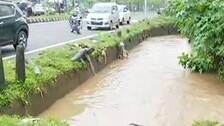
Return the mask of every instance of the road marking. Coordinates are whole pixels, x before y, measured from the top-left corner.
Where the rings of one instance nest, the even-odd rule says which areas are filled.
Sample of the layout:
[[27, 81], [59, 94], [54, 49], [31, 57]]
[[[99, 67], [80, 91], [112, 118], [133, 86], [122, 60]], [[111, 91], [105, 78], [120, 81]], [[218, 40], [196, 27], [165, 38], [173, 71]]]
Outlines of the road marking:
[[[56, 47], [64, 45], [75, 42], [82, 40], [91, 38], [96, 36], [99, 34], [95, 34], [91, 35], [84, 37], [68, 41], [52, 45], [37, 49], [25, 52], [25, 56], [26, 55], [34, 53], [45, 50]], [[3, 60], [6, 60], [11, 59], [16, 57], [16, 55], [12, 55], [10, 56], [4, 57]], [[104, 34], [113, 33], [111, 32], [116, 32], [116, 30], [112, 31], [102, 32]], [[138, 22], [138, 20], [132, 20], [133, 23]]]
[[[81, 20], [85, 22], [87, 21], [87, 18], [85, 18], [83, 19]], [[138, 22], [138, 20], [131, 20], [131, 22]]]
[[[64, 45], [75, 42], [82, 40], [87, 39], [94, 37], [95, 37], [99, 34], [94, 34], [92, 35], [91, 35], [84, 37], [68, 41], [56, 44], [49, 46], [48, 46], [34, 50], [25, 52], [25, 56], [26, 55], [34, 53], [45, 50], [56, 47]], [[13, 58], [17, 57], [15, 56], [17, 55], [11, 55], [13, 56], [8, 56], [3, 58], [3, 60], [7, 60]], [[109, 31], [107, 32], [103, 32], [103, 34], [111, 33], [112, 32], [116, 32], [114, 31]]]

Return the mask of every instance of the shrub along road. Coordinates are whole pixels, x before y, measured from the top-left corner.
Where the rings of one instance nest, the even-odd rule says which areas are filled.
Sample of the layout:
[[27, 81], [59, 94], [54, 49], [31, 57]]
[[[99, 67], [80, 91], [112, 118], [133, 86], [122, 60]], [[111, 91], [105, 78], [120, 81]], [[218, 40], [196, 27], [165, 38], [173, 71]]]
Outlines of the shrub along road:
[[[56, 21], [58, 22], [41, 23], [33, 24], [29, 24], [30, 29], [30, 33], [28, 41], [28, 45], [26, 50], [26, 54], [30, 54], [32, 55], [35, 53], [37, 53], [43, 50], [62, 45], [65, 43], [67, 43], [70, 41], [75, 41], [84, 39], [92, 36], [100, 32], [109, 32], [106, 30], [92, 30], [90, 31], [86, 29], [86, 25], [84, 20], [82, 32], [81, 36], [75, 33], [73, 33], [69, 32], [71, 31], [69, 26], [68, 21]], [[15, 54], [15, 50], [11, 47], [13, 46], [8, 46], [0, 49], [2, 49], [3, 56], [5, 60], [6, 59], [13, 58]], [[135, 21], [140, 20], [144, 18], [144, 13], [139, 13], [138, 15], [134, 14], [133, 16], [132, 14], [132, 21]], [[148, 12], [148, 17], [151, 18], [157, 16], [156, 13], [157, 12], [150, 12], [149, 14]]]

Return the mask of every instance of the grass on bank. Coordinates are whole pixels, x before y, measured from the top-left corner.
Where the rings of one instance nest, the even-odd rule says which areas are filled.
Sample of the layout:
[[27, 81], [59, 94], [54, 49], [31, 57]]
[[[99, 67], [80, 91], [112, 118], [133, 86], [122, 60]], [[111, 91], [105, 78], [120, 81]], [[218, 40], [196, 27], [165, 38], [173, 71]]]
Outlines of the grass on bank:
[[[53, 118], [46, 119], [42, 119], [30, 117], [26, 117], [12, 116], [2, 115], [4, 116], [0, 116], [0, 122], [1, 126], [69, 126], [69, 124], [65, 121], [61, 121], [57, 119]], [[193, 120], [192, 126], [221, 126], [220, 122], [219, 122], [215, 120], [195, 120], [194, 122]]]
[[24, 118], [17, 116], [10, 116], [2, 115], [4, 116], [0, 116], [0, 125], [3, 126], [68, 126], [70, 125], [66, 122], [57, 120], [58, 119], [39, 119], [30, 117]]
[[220, 123], [218, 121], [214, 120], [195, 120], [192, 125], [193, 126], [221, 126], [219, 125]]

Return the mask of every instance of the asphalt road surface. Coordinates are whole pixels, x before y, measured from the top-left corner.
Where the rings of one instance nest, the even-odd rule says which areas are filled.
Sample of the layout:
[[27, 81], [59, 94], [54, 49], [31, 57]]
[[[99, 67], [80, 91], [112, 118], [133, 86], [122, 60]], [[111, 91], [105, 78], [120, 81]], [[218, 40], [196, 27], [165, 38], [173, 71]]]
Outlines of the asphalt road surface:
[[[70, 29], [68, 21], [67, 20], [65, 21], [60, 21], [44, 23], [29, 24], [30, 34], [29, 33], [28, 45], [26, 51], [26, 55], [30, 55], [31, 56], [35, 53], [41, 52], [41, 51], [52, 48], [64, 45], [73, 41], [78, 41], [87, 38], [89, 38], [95, 35], [100, 32], [109, 32], [106, 30], [101, 29], [91, 30], [87, 30], [85, 21], [83, 21], [83, 25], [82, 34], [79, 35], [75, 33], [71, 33], [71, 29]], [[10, 45], [11, 46], [2, 47], [1, 49], [3, 54], [4, 60], [7, 59], [14, 58], [15, 56], [15, 52], [14, 48]], [[132, 14], [132, 22], [135, 22], [144, 18], [144, 13], [136, 13]], [[157, 16], [155, 12], [149, 12], [147, 15], [148, 18], [151, 18]], [[120, 28], [127, 26], [128, 25], [125, 25]]]

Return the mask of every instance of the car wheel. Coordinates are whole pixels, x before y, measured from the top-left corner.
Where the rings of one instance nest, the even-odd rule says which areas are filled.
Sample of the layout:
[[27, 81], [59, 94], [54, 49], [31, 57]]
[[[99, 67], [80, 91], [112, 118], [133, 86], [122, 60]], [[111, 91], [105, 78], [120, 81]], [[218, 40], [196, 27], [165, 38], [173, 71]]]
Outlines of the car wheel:
[[28, 37], [26, 33], [27, 32], [21, 31], [20, 31], [17, 36], [16, 40], [16, 44], [13, 45], [16, 50], [17, 46], [18, 45], [22, 45], [22, 48], [23, 46], [25, 50], [27, 46], [27, 41]]
[[89, 30], [93, 29], [89, 26], [86, 28]]
[[111, 21], [109, 25], [109, 30], [112, 30], [113, 28], [113, 22]]
[[131, 17], [129, 17], [129, 21], [128, 19], [127, 24], [130, 24], [131, 20]]
[[81, 34], [81, 28], [78, 28], [77, 30], [77, 34]]
[[122, 22], [121, 20], [120, 25], [123, 25], [124, 23], [124, 18], [122, 18]]
[[116, 26], [117, 30], [119, 28], [119, 24], [120, 20], [118, 20], [118, 22]]

